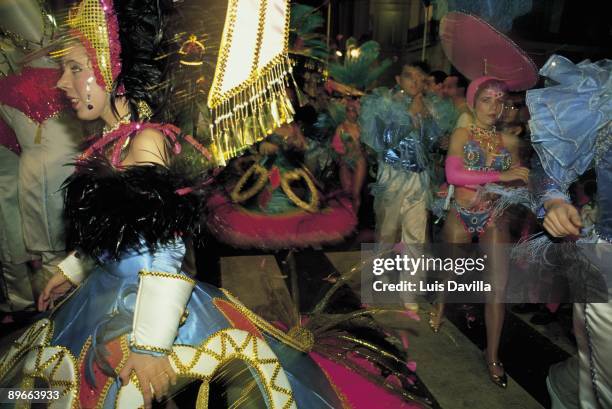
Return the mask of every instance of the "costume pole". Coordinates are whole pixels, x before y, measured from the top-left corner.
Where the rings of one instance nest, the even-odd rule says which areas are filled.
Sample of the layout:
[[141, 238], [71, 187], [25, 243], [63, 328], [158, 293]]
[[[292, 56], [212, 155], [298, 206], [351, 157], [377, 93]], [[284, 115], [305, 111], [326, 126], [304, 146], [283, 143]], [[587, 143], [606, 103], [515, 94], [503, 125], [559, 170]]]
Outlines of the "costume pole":
[[328, 0], [327, 7], [327, 27], [326, 31], [327, 39], [327, 48], [329, 49], [330, 44], [331, 30], [331, 0]]
[[423, 41], [422, 46], [421, 61], [425, 61], [426, 53], [426, 48], [427, 38], [429, 26], [429, 7], [425, 5], [424, 6], [424, 13], [425, 11], [424, 18], [424, 30]]
[[297, 325], [299, 325], [300, 299], [298, 277], [297, 268], [296, 264], [295, 255], [295, 250], [291, 249], [287, 256], [287, 262], [290, 278], [290, 288], [292, 297], [297, 310], [298, 321]]

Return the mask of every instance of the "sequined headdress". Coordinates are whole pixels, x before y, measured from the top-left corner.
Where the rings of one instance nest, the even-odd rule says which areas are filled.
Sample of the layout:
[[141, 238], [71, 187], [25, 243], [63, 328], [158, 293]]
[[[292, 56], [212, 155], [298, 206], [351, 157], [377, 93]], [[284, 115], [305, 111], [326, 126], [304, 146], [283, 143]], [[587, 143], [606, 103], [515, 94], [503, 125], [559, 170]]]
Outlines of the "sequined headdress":
[[121, 47], [119, 39], [119, 27], [112, 0], [83, 0], [70, 10], [67, 22], [71, 34], [79, 39], [87, 50], [91, 59], [97, 83], [109, 92], [113, 90], [113, 84], [121, 71]]
[[497, 99], [503, 97], [507, 92], [507, 87], [504, 81], [492, 76], [483, 76], [474, 80], [470, 83], [466, 92], [466, 101], [469, 108], [473, 110], [475, 105], [476, 96], [481, 89], [482, 91], [485, 87], [490, 89], [492, 98]]

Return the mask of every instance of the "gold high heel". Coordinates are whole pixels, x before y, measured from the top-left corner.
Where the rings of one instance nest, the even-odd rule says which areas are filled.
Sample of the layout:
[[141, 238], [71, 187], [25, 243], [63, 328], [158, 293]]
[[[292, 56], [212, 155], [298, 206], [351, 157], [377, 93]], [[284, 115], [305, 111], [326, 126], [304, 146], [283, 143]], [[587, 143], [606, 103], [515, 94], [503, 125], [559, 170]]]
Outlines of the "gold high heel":
[[508, 382], [506, 373], [502, 363], [498, 361], [496, 362], [487, 362], [488, 367], [498, 367], [505, 371], [503, 373], [502, 375], [497, 375], [491, 372], [490, 368], [488, 368], [489, 370], [489, 374], [491, 381], [500, 387], [505, 388], [507, 387]]
[[430, 327], [430, 328], [434, 333], [438, 333], [444, 321], [439, 313], [430, 310], [429, 315], [429, 319], [428, 323]]
[[404, 303], [404, 308], [409, 311], [411, 311], [417, 313], [419, 312], [420, 307], [418, 303]]

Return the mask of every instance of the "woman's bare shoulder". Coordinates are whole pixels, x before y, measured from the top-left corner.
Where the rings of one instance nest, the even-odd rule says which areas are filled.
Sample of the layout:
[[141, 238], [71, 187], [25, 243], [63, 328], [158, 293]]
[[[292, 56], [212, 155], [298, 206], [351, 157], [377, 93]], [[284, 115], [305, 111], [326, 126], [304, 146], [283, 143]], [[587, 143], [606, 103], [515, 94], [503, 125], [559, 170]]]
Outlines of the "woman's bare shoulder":
[[143, 164], [149, 164], [153, 163], [163, 165], [167, 165], [167, 143], [164, 135], [156, 129], [146, 128], [136, 134], [131, 141], [128, 156], [131, 162], [136, 165]]

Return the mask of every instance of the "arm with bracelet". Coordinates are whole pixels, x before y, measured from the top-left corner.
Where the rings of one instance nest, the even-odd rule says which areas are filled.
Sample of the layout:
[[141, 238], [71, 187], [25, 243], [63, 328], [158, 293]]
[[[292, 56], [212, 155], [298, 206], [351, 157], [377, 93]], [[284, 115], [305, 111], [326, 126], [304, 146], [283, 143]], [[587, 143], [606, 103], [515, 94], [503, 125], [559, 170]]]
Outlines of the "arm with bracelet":
[[56, 300], [63, 296], [73, 287], [78, 287], [86, 278], [88, 274], [93, 267], [94, 263], [92, 259], [79, 253], [77, 250], [73, 251], [56, 266], [57, 271], [48, 281], [43, 291], [39, 296], [37, 306], [40, 311], [44, 311], [48, 308], [54, 308]]
[[74, 286], [79, 286], [85, 279], [88, 273], [93, 266], [93, 260], [84, 256], [75, 250], [73, 251], [57, 265], [57, 268], [62, 275]]

